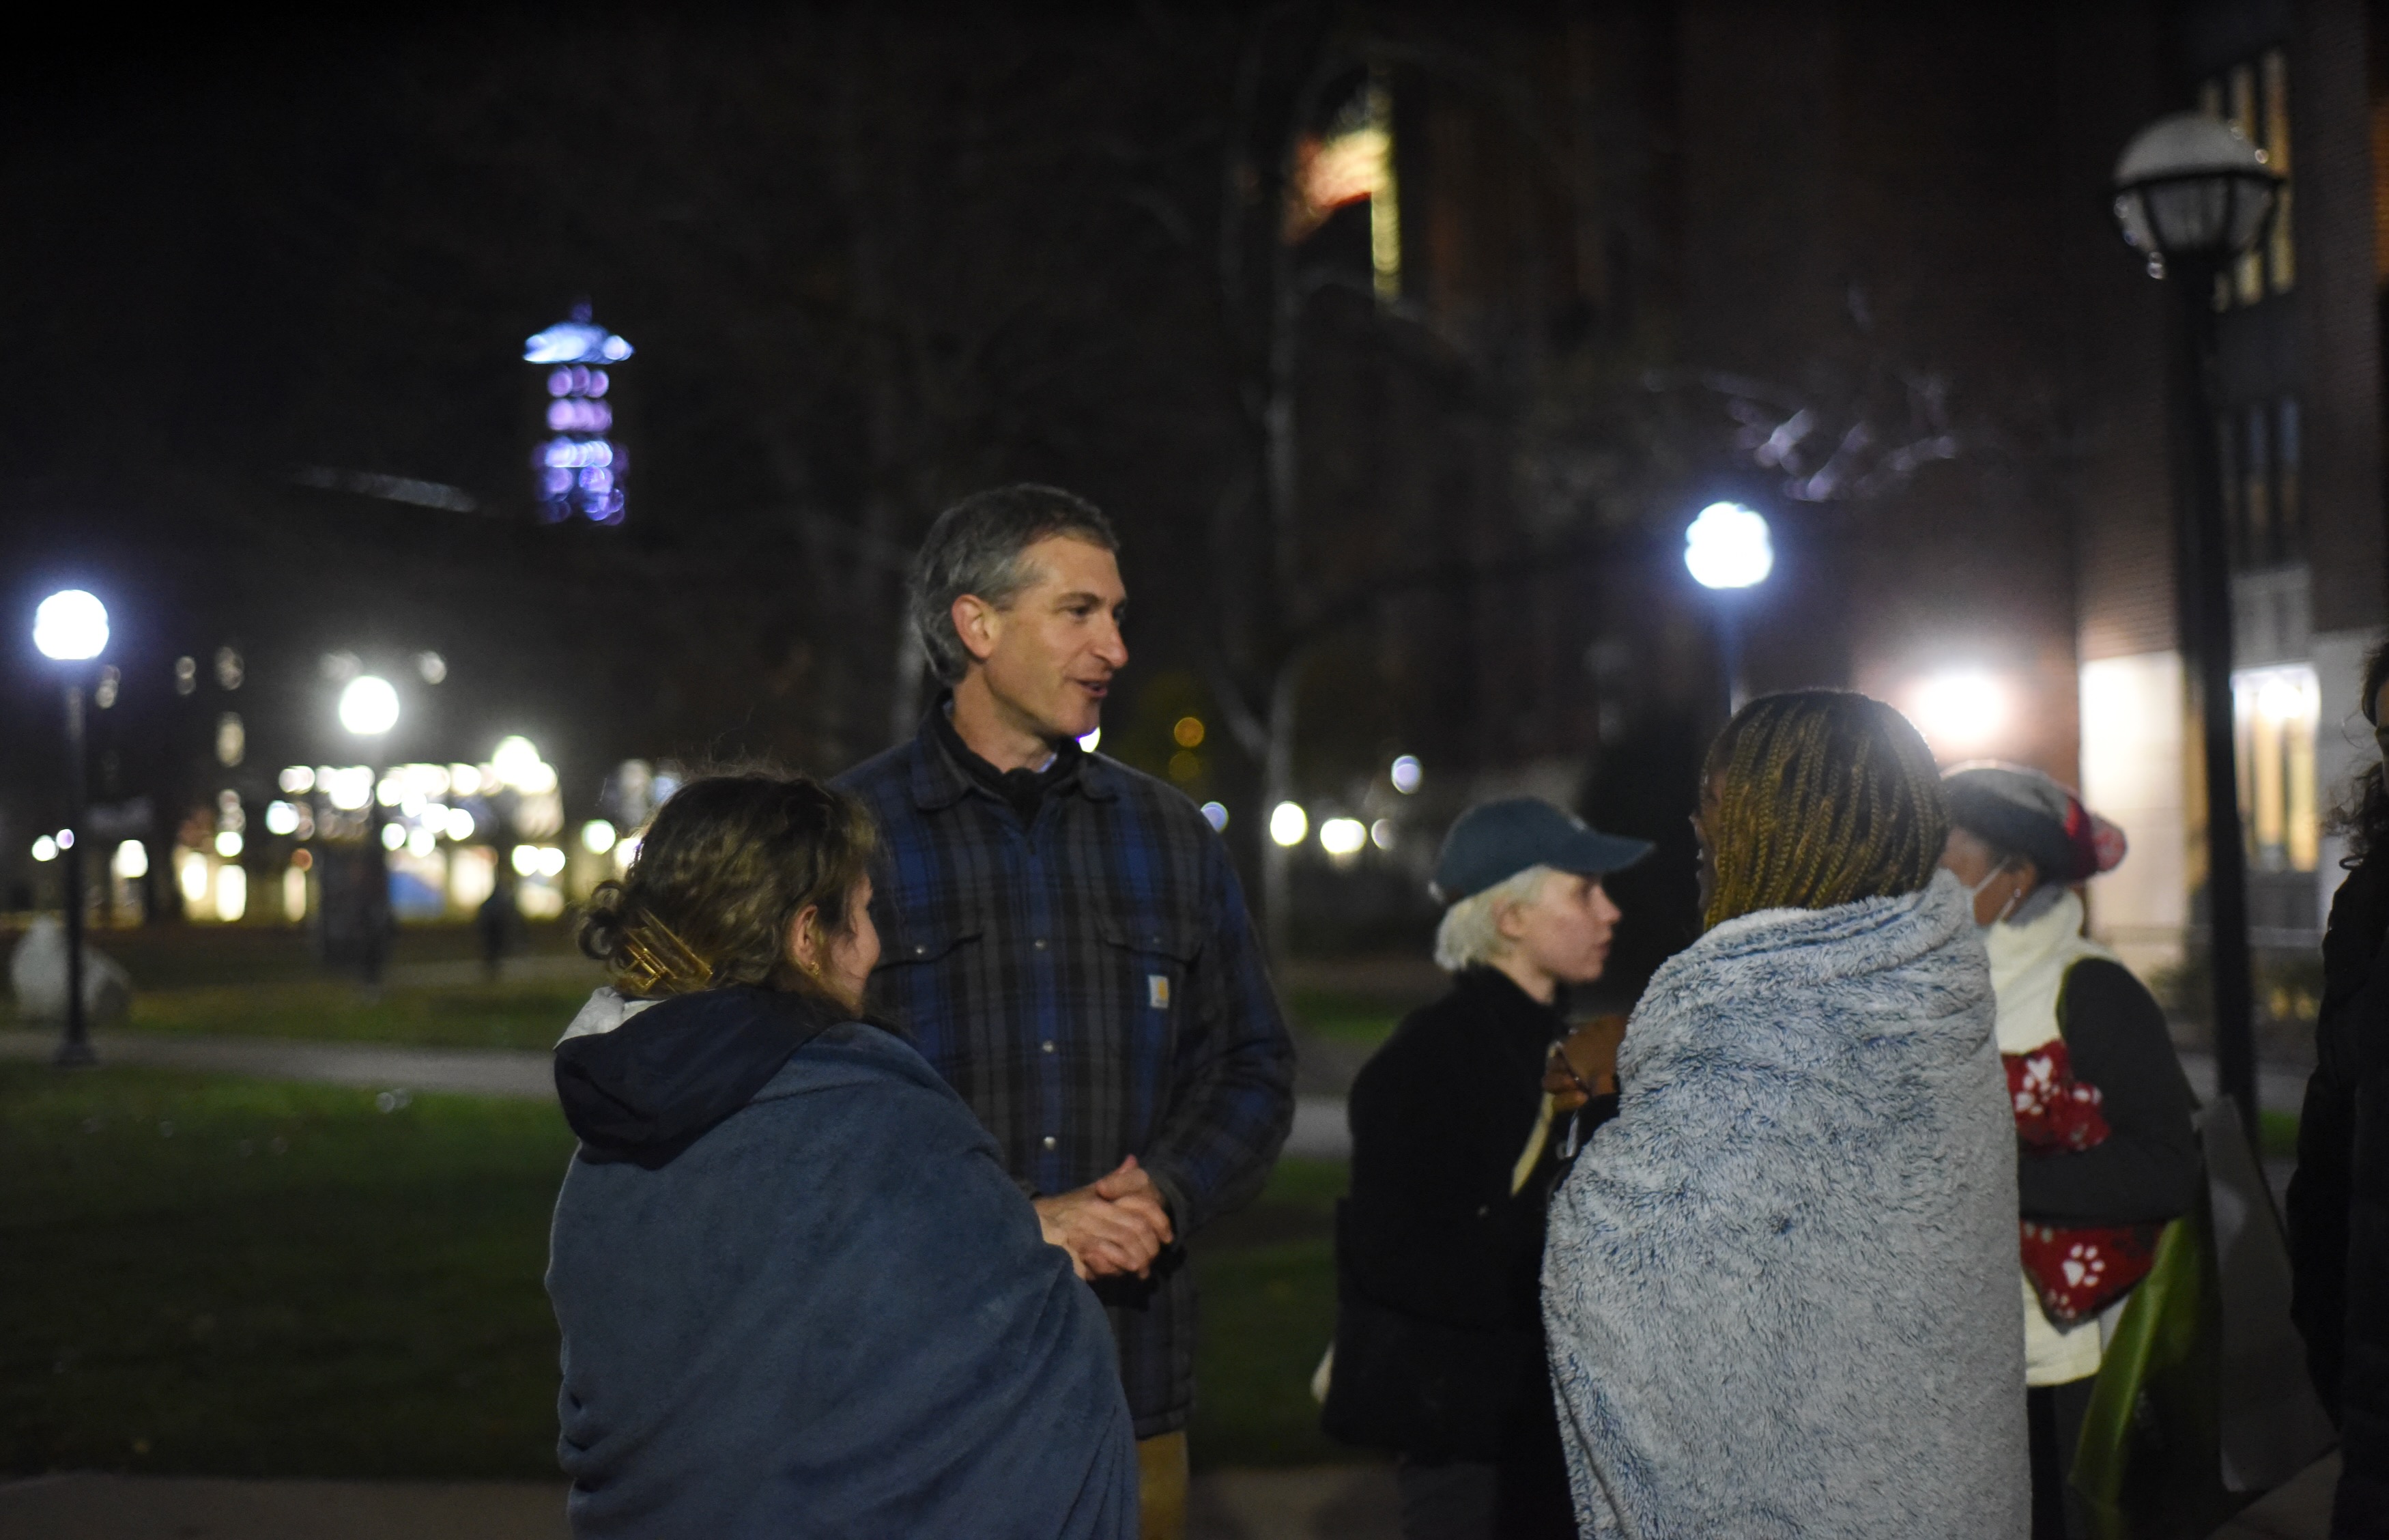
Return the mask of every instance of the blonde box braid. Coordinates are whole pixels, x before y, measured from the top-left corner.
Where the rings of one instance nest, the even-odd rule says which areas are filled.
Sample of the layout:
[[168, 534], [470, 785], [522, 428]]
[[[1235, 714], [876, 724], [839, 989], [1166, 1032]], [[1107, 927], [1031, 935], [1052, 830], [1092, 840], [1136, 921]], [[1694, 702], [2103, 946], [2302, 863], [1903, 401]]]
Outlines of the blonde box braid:
[[1936, 766], [1920, 734], [1898, 712], [1882, 702], [1848, 690], [1805, 690], [1759, 698], [1738, 712], [1710, 749], [1704, 772], [1704, 821], [1717, 872], [1704, 927], [1759, 910], [1781, 907], [1822, 908], [1864, 898], [1915, 892], [1928, 884], [1944, 851], [1949, 825]]

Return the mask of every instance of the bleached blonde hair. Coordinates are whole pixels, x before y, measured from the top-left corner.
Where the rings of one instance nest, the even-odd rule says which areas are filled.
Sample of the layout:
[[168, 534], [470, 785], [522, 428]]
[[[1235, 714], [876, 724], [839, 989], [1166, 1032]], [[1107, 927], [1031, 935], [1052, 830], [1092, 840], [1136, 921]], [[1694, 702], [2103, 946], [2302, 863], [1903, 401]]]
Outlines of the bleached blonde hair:
[[1438, 968], [1452, 973], [1494, 962], [1512, 944], [1500, 931], [1497, 914], [1501, 907], [1529, 905], [1538, 899], [1546, 881], [1558, 873], [1553, 867], [1539, 865], [1526, 868], [1490, 887], [1451, 904], [1440, 921], [1435, 941], [1434, 960]]

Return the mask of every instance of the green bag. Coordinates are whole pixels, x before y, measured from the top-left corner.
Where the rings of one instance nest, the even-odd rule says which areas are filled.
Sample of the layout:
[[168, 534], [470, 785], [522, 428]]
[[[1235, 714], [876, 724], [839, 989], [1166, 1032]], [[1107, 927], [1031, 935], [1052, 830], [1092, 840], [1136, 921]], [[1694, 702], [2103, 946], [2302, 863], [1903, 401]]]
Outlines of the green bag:
[[2205, 1169], [2192, 1209], [2163, 1231], [2150, 1273], [2127, 1302], [2106, 1349], [2076, 1448], [2070, 1484], [2086, 1507], [2096, 1540], [2206, 1535], [2257, 1495], [2302, 1470], [2334, 1443], [2334, 1431], [2314, 1394], [2288, 1315], [2289, 1264], [2273, 1200], [2231, 1103], [2218, 1100], [2198, 1118]]
[[2209, 1201], [2204, 1186], [2191, 1211], [2165, 1226], [2152, 1268], [2128, 1301], [2107, 1347], [2083, 1421], [2070, 1482], [2089, 1511], [2094, 1540], [2139, 1540], [2152, 1536], [2208, 1534], [2247, 1500], [2225, 1491], [2221, 1481], [2217, 1367], [2220, 1348], [2219, 1294]]

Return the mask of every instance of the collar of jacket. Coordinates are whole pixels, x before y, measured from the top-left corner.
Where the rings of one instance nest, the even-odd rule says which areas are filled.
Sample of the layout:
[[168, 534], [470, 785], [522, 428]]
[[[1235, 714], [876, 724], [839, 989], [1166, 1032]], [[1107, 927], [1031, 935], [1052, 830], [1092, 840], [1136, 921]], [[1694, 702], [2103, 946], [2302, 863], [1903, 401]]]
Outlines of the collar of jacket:
[[[926, 812], [949, 807], [979, 787], [976, 779], [955, 761], [940, 738], [932, 715], [926, 714], [914, 738], [910, 787], [915, 805]], [[1074, 781], [1078, 789], [1094, 802], [1115, 801], [1120, 791], [1105, 760], [1094, 753], [1082, 753]], [[928, 708], [931, 714], [946, 709], [943, 694]]]
[[1514, 1035], [1522, 1045], [1530, 1041], [1538, 1053], [1565, 1033], [1565, 1022], [1555, 1003], [1549, 1005], [1537, 1001], [1499, 968], [1480, 964], [1463, 970], [1454, 980], [1454, 990], [1475, 1008], [1491, 1018], [1505, 1035]]

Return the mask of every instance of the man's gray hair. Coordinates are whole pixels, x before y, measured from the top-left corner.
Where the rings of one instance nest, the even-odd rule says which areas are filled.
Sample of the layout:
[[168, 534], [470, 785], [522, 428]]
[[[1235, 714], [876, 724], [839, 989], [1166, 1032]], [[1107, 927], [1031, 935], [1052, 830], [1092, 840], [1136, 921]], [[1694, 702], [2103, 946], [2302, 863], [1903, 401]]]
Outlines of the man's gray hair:
[[933, 674], [949, 686], [963, 679], [971, 658], [952, 627], [953, 602], [967, 594], [999, 609], [1004, 609], [1032, 579], [1023, 555], [1031, 545], [1062, 534], [1117, 552], [1119, 542], [1107, 518], [1092, 505], [1068, 492], [1049, 486], [1025, 483], [976, 493], [945, 510], [934, 523], [911, 568], [908, 588], [909, 614]]
[[1441, 920], [1435, 939], [1434, 960], [1437, 968], [1454, 973], [1493, 962], [1509, 948], [1509, 942], [1500, 933], [1497, 912], [1501, 906], [1531, 904], [1538, 898], [1545, 882], [1556, 873], [1554, 868], [1540, 865], [1527, 867], [1496, 884], [1451, 904]]

